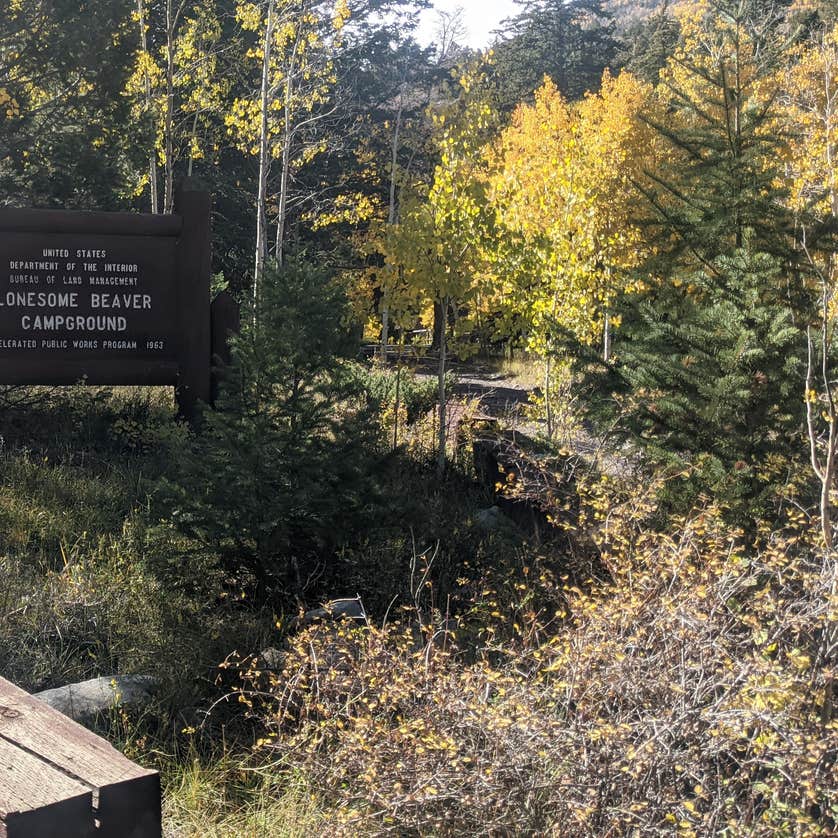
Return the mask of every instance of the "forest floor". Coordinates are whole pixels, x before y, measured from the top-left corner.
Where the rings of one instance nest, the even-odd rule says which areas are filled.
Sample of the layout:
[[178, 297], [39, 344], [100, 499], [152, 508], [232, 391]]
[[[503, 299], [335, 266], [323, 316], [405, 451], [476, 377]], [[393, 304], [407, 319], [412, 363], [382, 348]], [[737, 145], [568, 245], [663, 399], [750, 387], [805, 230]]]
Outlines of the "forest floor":
[[[103, 714], [96, 729], [134, 760], [161, 770], [165, 791], [165, 835], [171, 838], [409, 834], [625, 834], [626, 811], [634, 812], [637, 834], [718, 834], [718, 824], [735, 823], [730, 835], [835, 834], [834, 727], [824, 727], [819, 715], [825, 687], [817, 651], [828, 594], [816, 526], [796, 509], [758, 544], [745, 541], [712, 504], [663, 527], [656, 482], [615, 474], [636, 464], [624, 449], [598, 447], [570, 403], [560, 437], [547, 447], [529, 402], [539, 379], [526, 364], [456, 364], [455, 404], [478, 410], [519, 434], [528, 454], [570, 464], [576, 478], [572, 494], [548, 480], [544, 509], [562, 527], [536, 540], [521, 526], [484, 526], [492, 492], [478, 482], [466, 456], [440, 480], [425, 450], [402, 445], [378, 465], [382, 499], [374, 524], [348, 531], [322, 568], [325, 578], [293, 600], [258, 601], [247, 575], [222, 566], [213, 547], [183, 531], [164, 491], [194, 439], [176, 419], [168, 391], [78, 388], [27, 392], [0, 411], [0, 574], [0, 672], [30, 692], [110, 674], [152, 674], [162, 685], [152, 705]], [[358, 626], [324, 622], [290, 630], [298, 610], [345, 592], [361, 592], [369, 621]], [[273, 664], [256, 654], [268, 648], [280, 655]]]
[[481, 411], [487, 415], [502, 421], [516, 428], [524, 424], [531, 425], [539, 424], [526, 417], [526, 408], [530, 403], [530, 396], [534, 392], [533, 388], [510, 373], [497, 372], [478, 366], [465, 365], [455, 370], [456, 382], [453, 388], [453, 395], [458, 398], [471, 399], [479, 401]]
[[[529, 367], [512, 368], [503, 361], [456, 361], [448, 364], [448, 372], [455, 378], [452, 393], [455, 398], [479, 400], [482, 413], [498, 419], [506, 419], [513, 425], [515, 418], [524, 419], [525, 409], [536, 389], [535, 379]], [[408, 363], [409, 368], [421, 379], [436, 379], [438, 367], [438, 355], [430, 353]]]
[[[546, 438], [546, 425], [541, 410], [533, 402], [541, 396], [540, 377], [533, 362], [510, 362], [490, 359], [476, 361], [454, 362], [448, 368], [454, 379], [451, 395], [454, 400], [478, 402], [478, 414], [497, 421], [499, 429], [514, 432], [516, 443], [531, 450], [541, 447], [535, 442]], [[557, 417], [553, 440], [555, 445], [589, 461], [596, 461], [603, 470], [613, 475], [628, 473], [632, 465], [625, 457], [610, 449], [606, 439], [597, 438], [590, 427], [574, 412], [572, 396], [564, 401], [562, 414]], [[419, 378], [435, 378], [438, 358], [427, 354], [413, 368]]]

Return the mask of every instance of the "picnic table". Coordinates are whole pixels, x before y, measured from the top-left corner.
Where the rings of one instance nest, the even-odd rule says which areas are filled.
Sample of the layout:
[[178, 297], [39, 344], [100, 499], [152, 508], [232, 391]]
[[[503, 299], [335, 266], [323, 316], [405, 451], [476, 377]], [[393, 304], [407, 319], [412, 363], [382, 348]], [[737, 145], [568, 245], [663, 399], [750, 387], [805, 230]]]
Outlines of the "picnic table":
[[133, 763], [103, 739], [4, 679], [0, 677], [0, 838], [160, 838], [162, 833], [160, 780], [158, 773]]

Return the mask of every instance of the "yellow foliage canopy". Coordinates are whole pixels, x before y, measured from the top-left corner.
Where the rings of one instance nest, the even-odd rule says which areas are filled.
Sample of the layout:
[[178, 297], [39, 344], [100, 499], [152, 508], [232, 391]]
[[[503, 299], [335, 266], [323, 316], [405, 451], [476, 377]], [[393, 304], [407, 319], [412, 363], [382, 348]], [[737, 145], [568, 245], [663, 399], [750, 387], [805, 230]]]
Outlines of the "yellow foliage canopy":
[[602, 334], [605, 317], [617, 294], [626, 286], [628, 273], [643, 257], [643, 242], [636, 220], [636, 194], [634, 184], [642, 177], [644, 162], [652, 145], [650, 129], [638, 118], [650, 95], [650, 89], [626, 72], [615, 78], [606, 72], [600, 91], [571, 106], [548, 77], [536, 94], [534, 104], [520, 106], [495, 147], [492, 192], [500, 226], [527, 251], [525, 258], [498, 258], [499, 277], [518, 289], [517, 297], [532, 328], [529, 349], [542, 353], [549, 351], [551, 323], [573, 331], [583, 342], [592, 343]]

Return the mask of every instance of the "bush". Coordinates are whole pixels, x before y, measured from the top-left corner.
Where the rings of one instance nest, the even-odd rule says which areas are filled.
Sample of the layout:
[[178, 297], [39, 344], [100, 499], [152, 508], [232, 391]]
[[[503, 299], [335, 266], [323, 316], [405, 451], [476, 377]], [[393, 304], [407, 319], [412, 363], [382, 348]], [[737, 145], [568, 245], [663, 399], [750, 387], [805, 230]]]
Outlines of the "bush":
[[[392, 369], [376, 366], [359, 369], [364, 388], [368, 394], [370, 399], [380, 413], [390, 416], [395, 409], [397, 385], [399, 397], [400, 423], [411, 425], [435, 407], [438, 397], [438, 383], [435, 377], [430, 376], [420, 377], [408, 368]], [[446, 376], [446, 391], [450, 393], [456, 380], [453, 373], [449, 372]], [[392, 429], [392, 418], [389, 425]]]
[[474, 649], [458, 648], [467, 638], [429, 627], [425, 634], [407, 622], [349, 627], [343, 624], [312, 627], [290, 641], [281, 674], [267, 675], [252, 667], [239, 697], [268, 728], [260, 744], [273, 765], [300, 771], [321, 799], [330, 834], [410, 834], [715, 835], [829, 835], [838, 826], [838, 798], [834, 783], [838, 725], [820, 721], [827, 672], [819, 656], [819, 640], [829, 609], [828, 571], [809, 521], [794, 510], [776, 529], [763, 528], [753, 550], [713, 507], [684, 520], [669, 534], [648, 530], [654, 486], [615, 505], [608, 484], [585, 493], [581, 518], [594, 534], [612, 581], [575, 580], [538, 572], [535, 556], [515, 589], [521, 605], [547, 600], [552, 587], [555, 612], [493, 600]]

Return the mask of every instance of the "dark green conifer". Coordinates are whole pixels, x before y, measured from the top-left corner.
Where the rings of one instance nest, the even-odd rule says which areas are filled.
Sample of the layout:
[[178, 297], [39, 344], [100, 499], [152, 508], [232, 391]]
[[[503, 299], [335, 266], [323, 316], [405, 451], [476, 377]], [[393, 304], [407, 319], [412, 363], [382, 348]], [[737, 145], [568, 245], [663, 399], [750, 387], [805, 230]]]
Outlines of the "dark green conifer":
[[619, 404], [624, 434], [640, 443], [653, 460], [669, 462], [690, 475], [682, 485], [684, 504], [703, 491], [731, 504], [740, 513], [753, 511], [768, 482], [776, 453], [795, 449], [802, 413], [800, 390], [805, 343], [798, 325], [807, 300], [791, 245], [791, 230], [776, 183], [777, 139], [771, 129], [777, 103], [776, 91], [766, 87], [784, 46], [778, 29], [741, 3], [713, 3], [713, 17], [705, 21], [701, 45], [677, 51], [658, 89], [667, 106], [666, 118], [654, 124], [667, 143], [666, 163], [643, 189], [655, 254], [641, 269], [647, 291], [624, 301], [623, 325], [614, 342], [615, 361], [607, 370], [600, 364], [591, 378], [608, 397], [595, 403], [612, 415]]
[[322, 572], [337, 545], [366, 526], [375, 495], [374, 466], [374, 427], [367, 412], [367, 403], [354, 368], [346, 362], [358, 348], [344, 324], [347, 303], [340, 287], [330, 278], [326, 269], [292, 258], [279, 270], [268, 270], [256, 305], [243, 318], [242, 334], [235, 343], [234, 362], [225, 375], [217, 411], [206, 411], [202, 431], [180, 461], [177, 484], [170, 486], [174, 518], [184, 531], [219, 554], [228, 572], [255, 580], [262, 595], [299, 594], [310, 575]]
[[663, 2], [655, 13], [631, 23], [622, 34], [620, 39], [621, 45], [617, 54], [617, 62], [627, 70], [650, 84], [657, 84], [660, 72], [664, 67], [678, 40], [678, 24], [671, 14], [667, 2]]
[[530, 100], [535, 90], [541, 86], [545, 75], [549, 76], [568, 99], [580, 99], [588, 90], [598, 90], [604, 68], [612, 66], [616, 43], [613, 37], [613, 21], [602, 0], [523, 0], [521, 13], [504, 23], [505, 38], [495, 46], [495, 65], [504, 93], [505, 105], [511, 109], [522, 101]]

